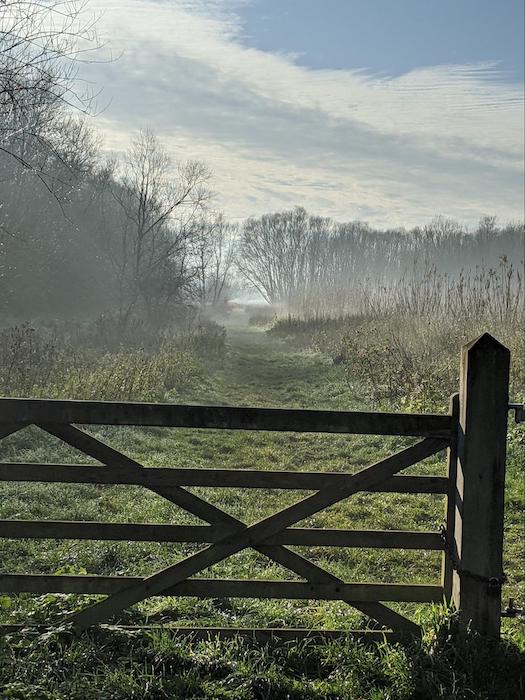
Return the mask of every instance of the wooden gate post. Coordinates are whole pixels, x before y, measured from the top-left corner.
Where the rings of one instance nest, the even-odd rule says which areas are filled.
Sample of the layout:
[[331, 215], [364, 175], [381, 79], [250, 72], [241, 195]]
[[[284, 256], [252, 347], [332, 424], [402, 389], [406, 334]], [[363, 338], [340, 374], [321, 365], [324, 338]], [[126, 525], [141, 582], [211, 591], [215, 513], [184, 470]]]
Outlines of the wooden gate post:
[[460, 383], [460, 402], [454, 543], [453, 601], [459, 610], [462, 627], [468, 626], [482, 635], [499, 636], [501, 616], [501, 585], [503, 581], [503, 548], [504, 498], [510, 352], [491, 335], [486, 333], [462, 348]]

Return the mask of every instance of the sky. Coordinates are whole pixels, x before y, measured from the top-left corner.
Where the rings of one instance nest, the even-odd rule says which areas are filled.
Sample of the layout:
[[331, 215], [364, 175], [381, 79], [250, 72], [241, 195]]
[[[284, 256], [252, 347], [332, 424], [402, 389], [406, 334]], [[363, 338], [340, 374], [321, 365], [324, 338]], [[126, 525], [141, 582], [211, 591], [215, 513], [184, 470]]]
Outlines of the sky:
[[415, 226], [442, 214], [472, 226], [485, 214], [496, 215], [501, 222], [523, 218], [524, 176], [523, 0], [215, 0], [91, 0], [89, 7], [99, 15], [98, 32], [116, 58], [86, 65], [83, 76], [102, 90], [94, 123], [103, 134], [105, 150], [122, 155], [140, 128], [153, 129], [176, 162], [191, 159], [203, 160], [213, 172], [214, 207], [234, 221], [299, 205], [314, 213], [344, 221], [359, 219], [380, 227]]

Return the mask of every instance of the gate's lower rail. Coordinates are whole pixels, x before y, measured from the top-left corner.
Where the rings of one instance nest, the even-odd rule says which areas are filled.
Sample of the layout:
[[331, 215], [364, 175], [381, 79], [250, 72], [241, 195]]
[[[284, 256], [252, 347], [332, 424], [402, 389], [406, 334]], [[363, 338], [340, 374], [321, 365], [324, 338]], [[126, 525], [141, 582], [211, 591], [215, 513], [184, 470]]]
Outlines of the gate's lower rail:
[[[217, 543], [231, 533], [231, 528], [224, 526], [214, 526], [95, 522], [83, 521], [40, 521], [0, 520], [0, 537], [15, 539], [51, 539], [128, 541], [194, 543]], [[267, 539], [266, 543], [270, 545], [284, 545], [305, 546], [400, 549], [419, 549], [444, 551], [445, 545], [442, 532], [352, 530], [304, 528], [286, 528], [282, 532]]]
[[[306, 582], [288, 581], [204, 579], [193, 578], [171, 586], [161, 591], [160, 595], [205, 598], [244, 598], [314, 600], [350, 600], [358, 602], [372, 602], [379, 601], [430, 603], [442, 601], [443, 589], [441, 585], [407, 584], [380, 584], [362, 583], [318, 584]], [[99, 594], [113, 595], [131, 586], [139, 584], [143, 579], [138, 577], [111, 576], [94, 576], [2, 575], [0, 579], [0, 590], [7, 592]]]

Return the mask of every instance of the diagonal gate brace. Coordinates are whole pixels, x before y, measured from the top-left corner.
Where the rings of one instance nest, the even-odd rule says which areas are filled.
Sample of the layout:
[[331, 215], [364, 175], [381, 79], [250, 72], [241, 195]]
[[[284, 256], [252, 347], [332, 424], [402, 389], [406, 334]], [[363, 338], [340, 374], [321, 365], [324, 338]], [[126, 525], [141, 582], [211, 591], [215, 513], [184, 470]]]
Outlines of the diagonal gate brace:
[[[96, 459], [109, 467], [124, 467], [145, 469], [142, 465], [74, 426], [59, 424], [39, 424], [40, 428]], [[214, 525], [219, 524], [232, 527], [232, 533], [245, 529], [246, 524], [182, 488], [149, 488], [154, 492], [196, 516]], [[285, 567], [312, 583], [343, 583], [343, 581], [300, 555], [280, 545], [262, 545], [253, 547], [268, 558]], [[384, 626], [402, 630], [412, 634], [419, 633], [419, 627], [403, 616], [379, 602], [364, 603], [347, 600], [348, 604], [374, 619]]]
[[[286, 528], [340, 501], [361, 490], [377, 485], [401, 470], [443, 449], [447, 444], [447, 440], [428, 438], [353, 475], [348, 475], [347, 481], [330, 484], [314, 494], [252, 525], [239, 530], [207, 548], [154, 574], [75, 614], [70, 620], [77, 631], [81, 631], [92, 625], [100, 623], [129, 606], [160, 593], [166, 588], [182, 581], [248, 547], [253, 547], [274, 558], [275, 551], [283, 564], [298, 573], [299, 566], [303, 570], [314, 565], [282, 546], [272, 546], [271, 552], [263, 551], [265, 540]], [[332, 583], [332, 575], [315, 566], [315, 571], [310, 569], [310, 576], [329, 576]], [[239, 521], [220, 511], [223, 515], [241, 525]], [[385, 607], [392, 614], [390, 619], [398, 614]], [[140, 465], [130, 460], [135, 467]], [[293, 557], [299, 557], [300, 562]]]

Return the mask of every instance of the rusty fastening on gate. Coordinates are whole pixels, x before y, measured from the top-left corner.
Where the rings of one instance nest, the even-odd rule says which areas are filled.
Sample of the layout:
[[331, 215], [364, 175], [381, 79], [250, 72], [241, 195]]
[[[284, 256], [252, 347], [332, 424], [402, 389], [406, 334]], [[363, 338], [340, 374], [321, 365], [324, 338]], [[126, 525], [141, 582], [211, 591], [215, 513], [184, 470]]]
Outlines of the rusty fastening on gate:
[[509, 411], [514, 411], [514, 416], [516, 424], [517, 423], [525, 422], [525, 403], [509, 403]]
[[517, 618], [515, 617], [522, 618], [525, 623], [525, 609], [521, 608], [516, 608], [514, 604], [514, 599], [509, 597], [507, 606], [501, 613], [502, 617]]

